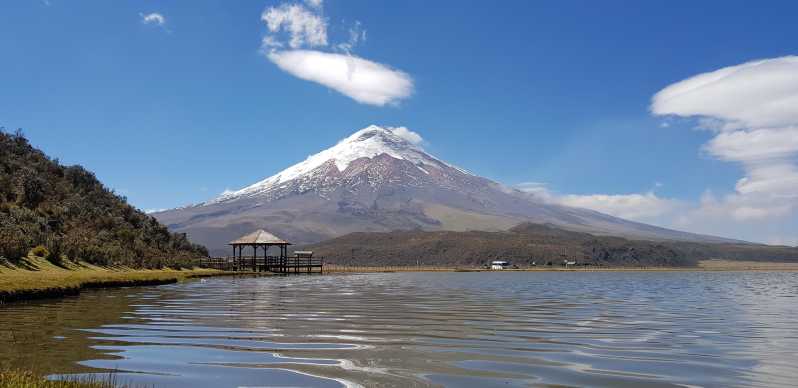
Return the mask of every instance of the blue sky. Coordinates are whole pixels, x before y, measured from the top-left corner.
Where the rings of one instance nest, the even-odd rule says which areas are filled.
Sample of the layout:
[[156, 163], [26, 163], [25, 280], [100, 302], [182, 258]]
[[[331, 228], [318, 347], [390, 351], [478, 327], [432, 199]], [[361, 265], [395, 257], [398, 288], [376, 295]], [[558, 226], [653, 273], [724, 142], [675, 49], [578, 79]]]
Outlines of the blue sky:
[[[652, 114], [652, 98], [666, 87], [702, 74], [760, 59], [776, 59], [798, 54], [797, 3], [772, 1], [762, 8], [749, 1], [652, 1], [506, 2], [494, 7], [482, 2], [387, 2], [326, 0], [321, 4], [275, 1], [112, 2], [6, 1], [0, 8], [0, 124], [8, 129], [22, 128], [34, 144], [65, 163], [84, 165], [141, 209], [168, 208], [210, 199], [226, 189], [241, 188], [297, 162], [369, 124], [404, 126], [422, 135], [431, 154], [500, 182], [540, 192], [551, 201], [580, 205], [663, 226], [773, 243], [798, 243], [797, 201], [788, 199], [776, 210], [770, 197], [753, 199], [740, 180], [756, 181], [766, 169], [791, 182], [795, 155], [790, 147], [768, 165], [706, 146], [735, 134], [707, 126], [699, 117], [744, 123], [732, 130], [746, 135], [763, 126], [759, 121], [726, 114], [734, 101], [711, 111], [700, 111], [702, 94], [689, 107], [663, 104], [658, 114]], [[380, 82], [398, 81], [395, 89], [376, 84], [380, 97], [350, 97], [334, 87], [303, 79], [285, 54], [299, 50], [329, 55], [332, 62], [348, 54], [380, 66]], [[308, 27], [302, 16], [315, 16], [324, 23], [324, 41], [316, 30], [285, 31], [290, 26]], [[284, 23], [273, 29], [261, 17], [271, 9]], [[788, 107], [779, 128], [795, 127]], [[796, 185], [766, 192], [781, 198]], [[794, 132], [780, 132], [780, 139], [795, 140]], [[292, 3], [308, 14], [287, 13]], [[781, 71], [798, 76], [790, 62]], [[328, 77], [311, 68], [311, 77]], [[351, 42], [351, 31], [358, 32], [358, 42]], [[797, 89], [778, 92], [795, 97]], [[305, 38], [292, 48], [292, 37]], [[271, 35], [274, 45], [263, 43]]]

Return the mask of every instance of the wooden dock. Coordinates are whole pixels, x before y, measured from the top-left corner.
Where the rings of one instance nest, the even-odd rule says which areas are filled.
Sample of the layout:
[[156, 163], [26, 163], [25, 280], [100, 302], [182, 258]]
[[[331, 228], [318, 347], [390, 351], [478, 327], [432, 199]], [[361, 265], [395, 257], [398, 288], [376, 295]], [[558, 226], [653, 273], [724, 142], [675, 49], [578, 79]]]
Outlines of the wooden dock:
[[314, 273], [323, 273], [324, 259], [316, 257], [290, 257], [269, 256], [265, 257], [222, 257], [202, 259], [200, 263], [201, 267], [216, 269], [226, 271], [268, 272], [285, 274]]
[[[291, 243], [264, 230], [260, 229], [228, 243], [233, 247], [233, 256], [202, 259], [200, 266], [227, 271], [268, 272], [284, 274], [297, 273], [323, 273], [324, 258], [313, 257], [313, 251], [295, 251], [293, 256], [288, 256], [288, 247]], [[279, 256], [269, 255], [270, 248], [279, 248]], [[244, 248], [251, 251], [251, 255], [244, 255]]]

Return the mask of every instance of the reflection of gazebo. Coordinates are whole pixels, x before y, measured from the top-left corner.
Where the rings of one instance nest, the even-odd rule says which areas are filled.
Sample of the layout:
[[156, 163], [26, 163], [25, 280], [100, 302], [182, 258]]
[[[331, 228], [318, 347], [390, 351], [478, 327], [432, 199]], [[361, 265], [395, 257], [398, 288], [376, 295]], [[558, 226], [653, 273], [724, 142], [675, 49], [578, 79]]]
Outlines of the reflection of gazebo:
[[[285, 266], [288, 254], [287, 248], [290, 243], [264, 230], [261, 229], [241, 237], [229, 243], [233, 248], [233, 258], [238, 257], [240, 263], [243, 256], [243, 247], [252, 247], [252, 265], [253, 271], [257, 270], [258, 256], [259, 247], [263, 249], [263, 266], [268, 270], [273, 266]], [[268, 248], [272, 246], [278, 246], [280, 250], [279, 256], [275, 257], [268, 256]]]

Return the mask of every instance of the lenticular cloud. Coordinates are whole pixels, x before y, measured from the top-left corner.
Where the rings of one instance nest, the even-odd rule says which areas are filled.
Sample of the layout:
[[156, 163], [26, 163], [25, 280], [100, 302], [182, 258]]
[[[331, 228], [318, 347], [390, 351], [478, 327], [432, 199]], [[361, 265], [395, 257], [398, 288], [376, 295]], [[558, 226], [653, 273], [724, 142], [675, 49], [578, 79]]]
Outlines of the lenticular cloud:
[[367, 60], [356, 56], [324, 52], [312, 50], [289, 50], [287, 51], [272, 51], [267, 54], [268, 59], [284, 71], [299, 78], [321, 84], [337, 91], [361, 103], [379, 106], [390, 104], [395, 104], [413, 94], [413, 80], [408, 74], [385, 65]]
[[788, 216], [798, 209], [798, 109], [798, 56], [787, 56], [749, 62], [697, 75], [671, 85], [657, 93], [652, 100], [651, 111], [657, 115], [670, 115], [701, 118], [703, 128], [714, 130], [715, 136], [702, 148], [709, 154], [721, 160], [740, 163], [746, 175], [736, 183], [735, 192], [718, 201], [712, 201], [708, 209], [719, 214], [732, 214], [736, 220], [765, 219]]
[[651, 111], [657, 115], [700, 116], [713, 118], [721, 122], [720, 130], [733, 130], [743, 128], [763, 128], [793, 126], [798, 124], [798, 62], [798, 55], [754, 61], [697, 75], [671, 85], [657, 93], [652, 100]]

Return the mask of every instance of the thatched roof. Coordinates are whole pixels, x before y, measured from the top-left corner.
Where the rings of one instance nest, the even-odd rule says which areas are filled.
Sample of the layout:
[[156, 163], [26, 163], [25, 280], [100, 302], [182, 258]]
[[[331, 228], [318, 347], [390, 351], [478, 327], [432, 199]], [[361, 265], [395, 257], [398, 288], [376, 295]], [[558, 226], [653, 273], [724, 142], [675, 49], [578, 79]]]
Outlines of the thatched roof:
[[247, 244], [266, 244], [281, 245], [283, 244], [290, 245], [292, 244], [264, 230], [261, 229], [254, 232], [241, 237], [229, 243], [230, 245]]

